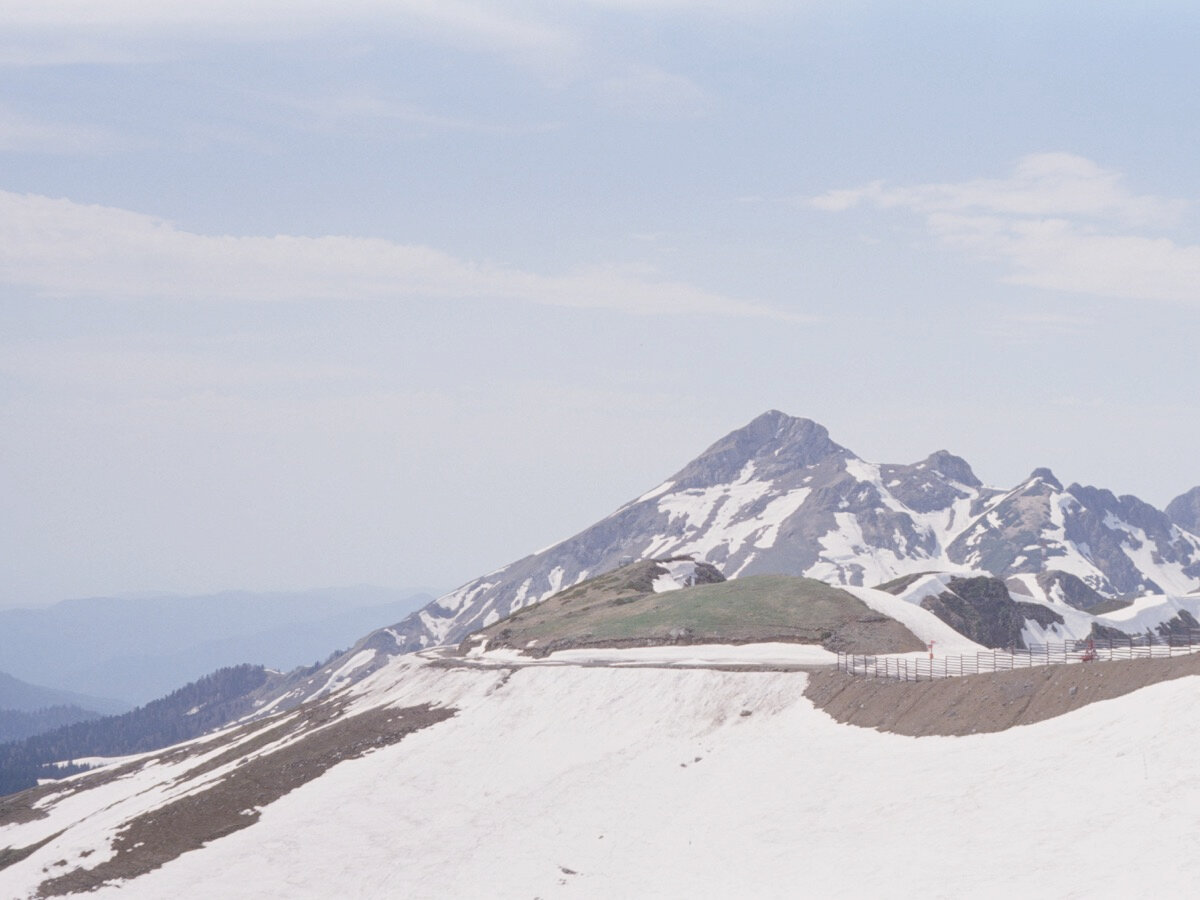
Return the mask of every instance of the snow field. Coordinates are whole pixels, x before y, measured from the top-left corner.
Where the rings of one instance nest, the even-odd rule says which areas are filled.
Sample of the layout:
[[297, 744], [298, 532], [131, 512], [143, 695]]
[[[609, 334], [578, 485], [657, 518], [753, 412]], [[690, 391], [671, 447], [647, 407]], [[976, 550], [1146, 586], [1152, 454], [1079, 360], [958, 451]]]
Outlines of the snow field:
[[928, 644], [933, 640], [935, 652], [939, 655], [952, 654], [974, 654], [988, 649], [957, 632], [931, 612], [918, 605], [921, 599], [928, 595], [942, 593], [951, 575], [930, 575], [919, 579], [899, 596], [878, 589], [849, 586], [839, 586], [844, 590], [856, 597], [874, 611], [891, 618], [908, 628], [918, 639]]
[[[755, 466], [752, 461], [746, 464], [736, 481], [731, 484], [676, 492], [658, 498], [657, 510], [668, 515], [668, 525], [683, 523], [682, 535], [663, 534], [652, 537], [640, 555], [645, 559], [688, 553], [705, 560], [716, 548], [723, 546], [731, 557], [747, 543], [760, 549], [770, 549], [774, 544], [781, 524], [801, 507], [811, 492], [810, 488], [798, 488], [773, 496], [760, 513], [751, 517], [744, 512], [762, 498], [776, 492], [772, 482], [754, 479]], [[649, 499], [664, 493], [674, 482], [669, 482], [663, 488], [643, 497]], [[746, 560], [746, 565], [754, 557], [751, 553]]]
[[782, 642], [763, 642], [743, 645], [709, 644], [623, 648], [582, 648], [556, 651], [543, 658], [534, 658], [508, 648], [484, 651], [467, 659], [468, 663], [496, 664], [524, 666], [548, 666], [569, 664], [683, 666], [704, 667], [729, 665], [784, 666], [835, 665], [838, 658], [836, 654], [817, 645]]
[[260, 823], [170, 862], [163, 869], [96, 896], [147, 897], [775, 897], [1129, 897], [1153, 890], [1183, 896], [1200, 879], [1200, 859], [1186, 843], [1195, 831], [1200, 788], [1191, 773], [1200, 732], [1200, 678], [1179, 679], [1036, 725], [967, 738], [907, 738], [836, 724], [803, 698], [804, 674], [534, 666], [507, 673], [439, 669], [408, 661], [380, 672], [355, 687], [359, 705], [410, 705], [434, 699], [460, 707], [459, 715], [358, 760], [347, 761], [264, 809]]
[[[58, 860], [65, 860], [69, 867], [81, 865], [93, 867], [113, 856], [111, 841], [129, 819], [159, 807], [173, 799], [192, 793], [217, 780], [236, 766], [236, 762], [217, 767], [197, 781], [175, 781], [189, 770], [229, 750], [230, 744], [220, 739], [230, 731], [226, 729], [187, 742], [188, 746], [208, 749], [196, 755], [174, 762], [153, 762], [105, 784], [80, 792], [70, 792], [67, 785], [92, 773], [82, 773], [63, 780], [64, 788], [41, 799], [35, 807], [48, 811], [49, 817], [0, 827], [0, 846], [28, 847], [50, 837], [48, 843], [20, 862], [0, 871], [0, 897], [21, 897], [19, 886], [31, 887], [41, 880], [43, 870], [53, 873], [58, 869]], [[109, 759], [109, 765], [118, 765], [137, 756]], [[155, 757], [156, 751], [140, 755]]]

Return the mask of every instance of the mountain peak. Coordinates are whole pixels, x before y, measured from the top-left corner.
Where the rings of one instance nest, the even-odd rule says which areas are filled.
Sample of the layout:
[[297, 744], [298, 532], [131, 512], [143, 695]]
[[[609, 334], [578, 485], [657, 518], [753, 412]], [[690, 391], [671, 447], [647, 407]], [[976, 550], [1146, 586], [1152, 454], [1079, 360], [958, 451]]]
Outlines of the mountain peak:
[[794, 469], [812, 465], [830, 456], [850, 453], [831, 440], [825, 427], [809, 419], [789, 416], [777, 410], [769, 410], [716, 442], [676, 475], [674, 480], [679, 487], [698, 487], [735, 481], [748, 462], [757, 462], [760, 473], [766, 469]]
[[982, 482], [977, 478], [966, 460], [945, 450], [937, 450], [922, 462], [926, 467], [960, 484], [977, 488], [982, 486]]
[[1028, 480], [1031, 481], [1039, 480], [1057, 490], [1063, 490], [1063, 486], [1049, 467], [1040, 467], [1033, 470]]
[[1200, 486], [1197, 486], [1172, 500], [1167, 506], [1165, 512], [1173, 523], [1195, 534], [1200, 532]]

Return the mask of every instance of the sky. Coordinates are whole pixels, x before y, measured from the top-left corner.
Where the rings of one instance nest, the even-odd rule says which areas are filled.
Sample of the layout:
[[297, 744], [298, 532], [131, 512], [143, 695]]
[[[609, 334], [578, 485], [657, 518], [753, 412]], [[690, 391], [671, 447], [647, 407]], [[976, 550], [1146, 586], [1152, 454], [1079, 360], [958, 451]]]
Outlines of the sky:
[[1199, 482], [1200, 147], [1200, 11], [1182, 3], [1003, 4], [677, 0], [410, 0], [146, 2], [142, 0], [0, 0], [0, 510], [0, 606], [36, 605], [70, 597], [161, 591], [274, 590], [363, 583], [450, 588], [579, 531], [667, 477], [724, 434], [771, 408], [821, 421], [834, 439], [872, 462], [913, 462], [943, 447], [966, 458], [987, 485], [1011, 487], [1037, 466], [1161, 506]]

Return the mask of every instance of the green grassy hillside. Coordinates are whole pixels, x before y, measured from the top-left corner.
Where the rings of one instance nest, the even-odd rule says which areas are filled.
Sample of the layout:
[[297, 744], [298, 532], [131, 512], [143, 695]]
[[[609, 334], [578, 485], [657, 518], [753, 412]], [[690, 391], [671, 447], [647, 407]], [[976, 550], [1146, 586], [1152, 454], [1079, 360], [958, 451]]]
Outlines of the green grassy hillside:
[[782, 641], [819, 644], [829, 649], [856, 652], [891, 652], [923, 649], [923, 644], [902, 625], [875, 612], [849, 593], [818, 581], [795, 576], [763, 575], [654, 594], [640, 569], [647, 563], [636, 563], [573, 587], [468, 637], [470, 645], [485, 637], [490, 648], [509, 647], [537, 655], [572, 647]]

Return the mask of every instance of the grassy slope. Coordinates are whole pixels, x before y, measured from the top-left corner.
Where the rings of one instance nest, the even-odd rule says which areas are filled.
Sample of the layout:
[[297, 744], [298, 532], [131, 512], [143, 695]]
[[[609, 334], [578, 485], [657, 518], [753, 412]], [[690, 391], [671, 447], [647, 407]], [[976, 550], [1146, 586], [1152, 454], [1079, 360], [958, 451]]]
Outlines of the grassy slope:
[[535, 606], [522, 610], [476, 635], [489, 638], [489, 645], [544, 651], [581, 646], [631, 646], [670, 643], [742, 643], [779, 640], [821, 644], [831, 648], [860, 652], [922, 649], [924, 645], [903, 626], [876, 613], [849, 593], [815, 580], [792, 576], [764, 575], [656, 594], [644, 591], [642, 574], [630, 566], [563, 592]]

